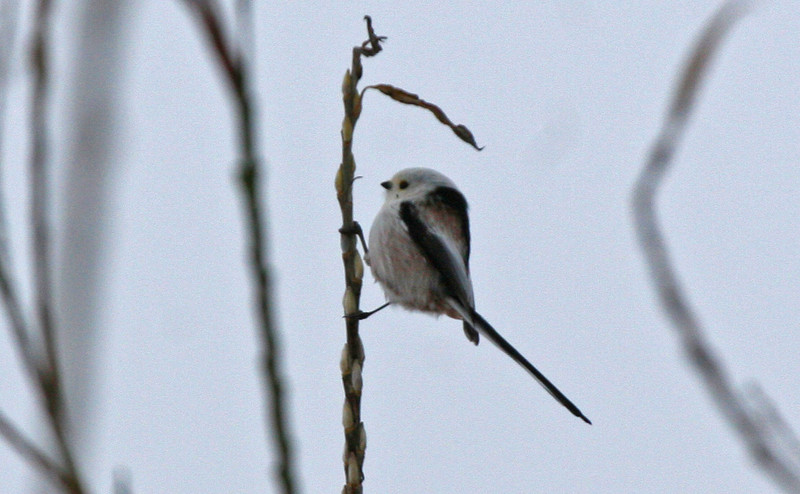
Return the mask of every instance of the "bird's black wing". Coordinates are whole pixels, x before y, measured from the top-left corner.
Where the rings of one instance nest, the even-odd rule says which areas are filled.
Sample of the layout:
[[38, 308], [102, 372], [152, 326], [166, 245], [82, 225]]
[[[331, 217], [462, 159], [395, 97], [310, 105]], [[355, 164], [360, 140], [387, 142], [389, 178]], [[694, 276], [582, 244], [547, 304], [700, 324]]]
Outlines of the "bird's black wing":
[[469, 272], [470, 242], [471, 243], [467, 201], [461, 192], [451, 187], [443, 186], [438, 186], [433, 192], [429, 194], [429, 201], [437, 206], [446, 208], [451, 215], [458, 220], [460, 228], [459, 228], [465, 249], [463, 253], [464, 265], [468, 274]]
[[[405, 201], [400, 204], [400, 217], [406, 226], [410, 236], [428, 261], [439, 274], [443, 286], [445, 290], [444, 297], [450, 299], [451, 306], [460, 313], [464, 320], [467, 337], [477, 344], [479, 330], [505, 353], [530, 373], [548, 392], [554, 398], [576, 416], [591, 424], [578, 408], [517, 350], [500, 335], [486, 320], [475, 311], [467, 291], [470, 283], [465, 265], [460, 258], [454, 246], [448, 245], [448, 241], [441, 235], [431, 230], [420, 217], [418, 207], [410, 201]], [[472, 332], [476, 333], [474, 339], [470, 337]]]
[[[469, 218], [467, 201], [463, 194], [454, 188], [442, 185], [430, 192], [426, 200], [426, 205], [436, 210], [443, 211], [457, 223], [453, 229], [459, 237], [458, 253], [464, 261], [464, 269], [469, 279], [469, 261], [470, 247]], [[464, 333], [469, 341], [477, 345], [480, 341], [480, 334], [464, 319]], [[474, 303], [471, 296], [466, 300], [462, 300], [462, 305], [473, 308]]]
[[[458, 220], [460, 234], [463, 241], [463, 250], [461, 253], [463, 258], [467, 276], [469, 275], [470, 240], [471, 242], [470, 233], [467, 201], [461, 192], [451, 187], [443, 186], [438, 186], [429, 196], [429, 201], [437, 207], [445, 208], [452, 216]], [[468, 322], [464, 319], [463, 326], [464, 332], [468, 340], [476, 345], [479, 345], [480, 337], [478, 331]], [[474, 309], [474, 301], [472, 301], [473, 307]]]
[[421, 218], [417, 206], [409, 201], [403, 201], [399, 209], [400, 217], [406, 226], [410, 237], [419, 248], [423, 255], [439, 274], [445, 292], [441, 295], [457, 300], [466, 307], [472, 307], [471, 297], [469, 291], [470, 283], [466, 267], [455, 246], [448, 245], [448, 241], [436, 232], [431, 230]]

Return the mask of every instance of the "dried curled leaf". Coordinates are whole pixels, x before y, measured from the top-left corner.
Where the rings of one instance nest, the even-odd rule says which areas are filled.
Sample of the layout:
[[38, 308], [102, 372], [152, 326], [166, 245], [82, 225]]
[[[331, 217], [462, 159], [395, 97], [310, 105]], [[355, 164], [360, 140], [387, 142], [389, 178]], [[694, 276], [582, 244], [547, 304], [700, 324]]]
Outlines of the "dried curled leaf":
[[466, 126], [459, 124], [454, 124], [439, 107], [422, 99], [417, 95], [388, 84], [379, 84], [377, 85], [367, 86], [364, 90], [371, 89], [375, 89], [401, 103], [407, 104], [424, 108], [433, 113], [440, 122], [450, 127], [458, 137], [480, 151], [484, 148], [478, 146], [471, 132]]

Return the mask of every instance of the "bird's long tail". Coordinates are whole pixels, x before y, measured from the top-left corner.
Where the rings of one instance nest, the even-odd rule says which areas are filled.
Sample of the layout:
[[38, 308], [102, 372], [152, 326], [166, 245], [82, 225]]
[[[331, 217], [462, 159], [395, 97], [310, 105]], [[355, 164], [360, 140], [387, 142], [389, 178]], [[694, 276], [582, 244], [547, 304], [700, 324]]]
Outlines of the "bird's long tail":
[[471, 326], [490, 340], [505, 353], [530, 373], [545, 389], [550, 395], [577, 417], [581, 418], [586, 423], [591, 424], [590, 420], [553, 384], [537, 369], [518, 351], [493, 328], [484, 318], [473, 309], [464, 309], [459, 303], [452, 303], [454, 307]]

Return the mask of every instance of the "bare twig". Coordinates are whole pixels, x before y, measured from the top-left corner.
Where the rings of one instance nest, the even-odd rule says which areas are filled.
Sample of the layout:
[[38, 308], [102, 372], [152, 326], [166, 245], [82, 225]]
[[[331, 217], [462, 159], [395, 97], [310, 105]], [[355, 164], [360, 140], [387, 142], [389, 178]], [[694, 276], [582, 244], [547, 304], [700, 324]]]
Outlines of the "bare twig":
[[[27, 322], [18, 295], [17, 284], [11, 272], [10, 250], [4, 219], [0, 227], [0, 295], [10, 323], [10, 327], [21, 362], [46, 410], [63, 467], [48, 457], [23, 435], [0, 413], [0, 435], [29, 463], [60, 484], [63, 490], [71, 494], [80, 494], [84, 492], [66, 435], [66, 415], [63, 409], [62, 389], [59, 377], [54, 326], [52, 318], [53, 301], [50, 266], [49, 207], [46, 116], [48, 89], [48, 51], [47, 36], [49, 32], [50, 1], [40, 0], [35, 11], [33, 38], [30, 54], [34, 80], [31, 106], [32, 110], [31, 121], [32, 148], [31, 159], [31, 219], [34, 236], [34, 279], [37, 319], [40, 341], [34, 341], [33, 325]], [[2, 90], [4, 88], [8, 68], [4, 59]], [[4, 19], [4, 30], [15, 20]], [[4, 32], [6, 43], [13, 39], [9, 33]]]
[[763, 433], [764, 427], [731, 382], [728, 373], [705, 339], [702, 326], [693, 312], [676, 276], [658, 220], [655, 205], [656, 194], [663, 178], [672, 163], [673, 156], [683, 134], [699, 88], [722, 39], [744, 12], [744, 3], [730, 0], [722, 6], [707, 25], [685, 68], [660, 134], [654, 143], [650, 156], [635, 185], [633, 203], [637, 234], [662, 306], [683, 344], [685, 351], [720, 411], [733, 427], [756, 461], [772, 481], [788, 492], [800, 492], [800, 474], [774, 443]]
[[[10, 322], [9, 326], [20, 360], [30, 379], [34, 382], [39, 382], [39, 363], [31, 341], [31, 333], [18, 297], [17, 290], [18, 284], [13, 275], [10, 242], [8, 234], [5, 212], [5, 202], [2, 187], [2, 178], [0, 175], [0, 298]], [[4, 2], [0, 7], [0, 138], [4, 126], [5, 112], [9, 74], [11, 70], [11, 62], [15, 37], [18, 26], [19, 2]]]
[[378, 84], [365, 87], [361, 94], [362, 98], [367, 89], [375, 89], [395, 100], [401, 103], [420, 107], [428, 110], [443, 124], [448, 126], [460, 139], [469, 144], [479, 151], [483, 149], [483, 147], [478, 146], [470, 130], [465, 126], [461, 124], [455, 124], [449, 119], [441, 108], [421, 98], [416, 94], [404, 90], [389, 84]]
[[356, 166], [352, 150], [353, 131], [361, 111], [361, 97], [357, 86], [362, 74], [361, 56], [372, 57], [382, 50], [380, 43], [386, 38], [375, 35], [370, 16], [365, 16], [369, 38], [361, 46], [353, 47], [351, 68], [346, 72], [342, 86], [345, 114], [341, 129], [342, 147], [342, 161], [336, 175], [335, 185], [342, 215], [341, 244], [346, 286], [344, 300], [347, 340], [342, 354], [341, 367], [345, 399], [343, 414], [343, 423], [346, 445], [343, 459], [346, 482], [343, 490], [344, 494], [359, 494], [363, 492], [363, 467], [366, 444], [366, 434], [360, 412], [362, 384], [361, 372], [365, 358], [363, 346], [359, 334], [358, 312], [363, 275], [363, 263], [357, 248], [356, 234], [361, 230], [353, 218], [353, 205], [352, 188]]
[[78, 455], [90, 447], [97, 422], [91, 419], [96, 413], [98, 391], [97, 376], [103, 372], [99, 366], [103, 332], [100, 317], [104, 309], [101, 284], [110, 244], [114, 177], [119, 168], [120, 106], [119, 101], [127, 52], [126, 26], [136, 2], [105, 0], [80, 0], [80, 6], [71, 18], [68, 36], [73, 42], [62, 63], [69, 67], [70, 76], [60, 82], [67, 88], [62, 101], [69, 126], [58, 133], [61, 145], [58, 187], [59, 209], [54, 217], [58, 227], [54, 235], [58, 248], [54, 249], [53, 273], [60, 370], [64, 396], [67, 400], [70, 446]]
[[[10, 328], [22, 363], [31, 378], [35, 381], [39, 381], [39, 367], [29, 336], [29, 330], [22, 311], [16, 289], [17, 284], [12, 276], [10, 267], [6, 256], [0, 256], [0, 297], [10, 321]], [[3, 248], [7, 248], [7, 242], [4, 235], [2, 239]]]
[[2, 412], [0, 412], [0, 435], [17, 451], [20, 456], [24, 458], [33, 466], [56, 482], [62, 485], [68, 492], [72, 492], [70, 487], [73, 481], [72, 477], [27, 438], [14, 426]]
[[[279, 475], [284, 493], [288, 494], [296, 492], [292, 447], [288, 429], [281, 371], [281, 348], [274, 320], [267, 238], [266, 214], [261, 203], [261, 166], [256, 151], [253, 113], [254, 107], [249, 91], [247, 76], [249, 67], [242, 55], [242, 41], [236, 47], [228, 41], [222, 29], [221, 17], [215, 2], [184, 0], [186, 4], [196, 12], [234, 99], [238, 116], [239, 147], [240, 151], [239, 166], [240, 191], [245, 205], [251, 272], [255, 283], [254, 294], [263, 346], [263, 363], [269, 399], [267, 405], [270, 410], [268, 429], [272, 431], [279, 458]], [[248, 38], [251, 9], [246, 3], [240, 7], [239, 24], [248, 23], [244, 36]]]
[[755, 383], [750, 383], [746, 390], [746, 395], [751, 406], [752, 413], [759, 416], [759, 423], [764, 425], [763, 430], [765, 434], [770, 434], [783, 447], [787, 454], [787, 460], [793, 459], [795, 466], [795, 472], [800, 468], [800, 439], [795, 432], [780, 413], [772, 399], [766, 395], [759, 385]]
[[[33, 247], [34, 255], [34, 276], [36, 300], [36, 310], [45, 348], [47, 371], [53, 374], [50, 378], [55, 380], [57, 372], [55, 346], [54, 327], [52, 315], [52, 294], [49, 213], [49, 185], [47, 165], [48, 141], [46, 114], [49, 78], [47, 34], [49, 29], [50, 0], [39, 0], [31, 59], [34, 75], [31, 127], [33, 141], [31, 157], [31, 214], [34, 239]], [[59, 414], [59, 403], [53, 402], [54, 409], [52, 413]]]
[[[8, 90], [16, 38], [20, 22], [19, 16], [20, 10], [18, 0], [0, 2], [0, 172], [2, 168], [3, 133], [5, 126], [6, 109], [8, 100]], [[2, 172], [0, 175], [0, 258], [10, 264], [10, 252], [7, 237], [7, 223], [4, 205], [3, 181]]]
[[35, 303], [45, 358], [37, 364], [39, 383], [56, 440], [56, 444], [68, 478], [65, 487], [68, 492], [76, 494], [84, 492], [66, 433], [66, 417], [58, 364], [57, 347], [53, 317], [49, 214], [49, 185], [47, 164], [48, 138], [46, 119], [49, 84], [49, 51], [48, 40], [51, 5], [49, 0], [39, 0], [36, 11], [31, 59], [34, 77], [32, 100], [31, 132], [33, 141], [31, 159], [31, 215], [33, 235]]

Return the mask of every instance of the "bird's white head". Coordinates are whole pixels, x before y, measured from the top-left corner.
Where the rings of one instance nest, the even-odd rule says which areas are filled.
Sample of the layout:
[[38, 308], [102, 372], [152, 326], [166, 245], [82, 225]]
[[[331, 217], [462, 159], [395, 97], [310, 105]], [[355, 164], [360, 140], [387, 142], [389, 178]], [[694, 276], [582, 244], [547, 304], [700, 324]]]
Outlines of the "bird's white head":
[[454, 183], [446, 176], [432, 169], [426, 168], [408, 168], [398, 172], [389, 180], [381, 183], [381, 186], [386, 189], [386, 201], [407, 200], [421, 198], [437, 188], [442, 186], [457, 189]]

